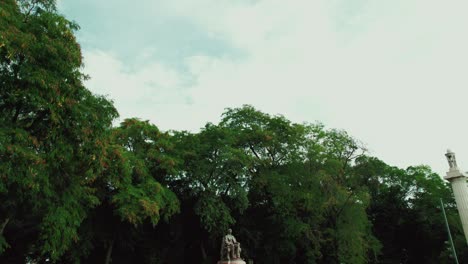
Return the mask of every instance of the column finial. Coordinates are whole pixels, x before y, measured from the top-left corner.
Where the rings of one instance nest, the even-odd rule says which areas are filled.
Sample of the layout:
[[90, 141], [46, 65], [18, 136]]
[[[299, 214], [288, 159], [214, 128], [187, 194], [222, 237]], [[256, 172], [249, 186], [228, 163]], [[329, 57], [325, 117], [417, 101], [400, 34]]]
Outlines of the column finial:
[[457, 165], [455, 154], [454, 152], [453, 152], [449, 149], [447, 149], [447, 153], [445, 155], [449, 164], [449, 166], [450, 170], [458, 168]]

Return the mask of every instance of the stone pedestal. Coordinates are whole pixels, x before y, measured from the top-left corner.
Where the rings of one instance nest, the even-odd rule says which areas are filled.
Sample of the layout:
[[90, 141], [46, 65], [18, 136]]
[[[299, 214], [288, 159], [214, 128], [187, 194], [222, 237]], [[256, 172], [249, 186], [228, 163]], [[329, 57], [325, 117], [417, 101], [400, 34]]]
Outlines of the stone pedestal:
[[217, 264], [246, 264], [246, 262], [241, 259], [237, 259], [235, 260], [226, 260], [218, 261]]
[[452, 186], [452, 188], [457, 206], [458, 211], [460, 216], [464, 233], [468, 244], [468, 189], [466, 176], [462, 173], [460, 171], [457, 167], [452, 167], [444, 178], [450, 182]]

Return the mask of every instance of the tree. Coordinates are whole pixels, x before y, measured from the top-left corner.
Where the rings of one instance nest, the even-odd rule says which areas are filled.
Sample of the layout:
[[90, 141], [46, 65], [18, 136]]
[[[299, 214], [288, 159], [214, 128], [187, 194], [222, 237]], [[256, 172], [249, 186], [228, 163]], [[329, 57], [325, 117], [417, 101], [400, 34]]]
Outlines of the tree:
[[[173, 192], [160, 183], [175, 175], [177, 161], [171, 153], [173, 148], [170, 137], [167, 133], [160, 132], [158, 128], [147, 121], [141, 121], [134, 118], [127, 119], [118, 127], [111, 130], [109, 138], [102, 143], [103, 153], [98, 159], [103, 169], [101, 175], [96, 175], [91, 184], [94, 189], [99, 200], [99, 205], [91, 211], [80, 229], [80, 237], [87, 238], [74, 249], [70, 250], [63, 259], [67, 264], [74, 261], [110, 263], [111, 259], [114, 259], [113, 263], [124, 263], [130, 261], [128, 256], [133, 256], [132, 252], [143, 239], [145, 232], [151, 232], [161, 219], [168, 223], [170, 217], [179, 212], [179, 201]], [[145, 256], [134, 256], [132, 261], [136, 261]], [[117, 252], [112, 249], [117, 248]]]
[[249, 159], [244, 153], [235, 147], [235, 135], [230, 130], [208, 123], [198, 134], [183, 132], [174, 132], [174, 140], [179, 159], [183, 161], [180, 171], [176, 176], [166, 181], [168, 185], [177, 195], [181, 201], [182, 212], [178, 220], [174, 220], [178, 236], [180, 249], [185, 251], [187, 260], [205, 262], [214, 261], [215, 256], [219, 254], [214, 248], [219, 246], [217, 240], [229, 227], [235, 223], [234, 216], [243, 212], [248, 205], [246, 187], [246, 171], [249, 166]]
[[[80, 48], [73, 34], [79, 27], [56, 13], [54, 1], [41, 0], [27, 1], [7, 0], [0, 7], [0, 81], [2, 85], [0, 92], [1, 125], [0, 130], [0, 197], [2, 201], [0, 208], [0, 258], [8, 262], [24, 262], [26, 258], [36, 261], [46, 260], [75, 262], [88, 255], [96, 248], [96, 240], [106, 243], [106, 261], [109, 262], [114, 242], [105, 232], [90, 232], [111, 223], [90, 227], [89, 222], [100, 216], [108, 216], [115, 223], [137, 227], [147, 222], [157, 224], [160, 218], [167, 220], [170, 216], [178, 211], [178, 201], [174, 194], [157, 181], [174, 171], [173, 160], [164, 157], [167, 135], [158, 131], [156, 127], [137, 120], [128, 120], [118, 129], [111, 129], [112, 120], [118, 115], [111, 102], [103, 97], [94, 95], [83, 86], [82, 82], [86, 77], [80, 72], [82, 61]], [[83, 250], [79, 253], [72, 245]]]
[[342, 131], [325, 129], [321, 124], [311, 125], [294, 124], [282, 116], [273, 116], [260, 112], [248, 105], [241, 108], [229, 109], [224, 113], [220, 125], [233, 131], [237, 139], [236, 146], [244, 151], [252, 160], [247, 176], [250, 206], [242, 218], [247, 219], [255, 219], [255, 222], [243, 221], [247, 244], [258, 258], [275, 263], [295, 261], [313, 263], [320, 261], [327, 263], [349, 261], [359, 263], [367, 260], [368, 250], [378, 251], [378, 242], [371, 234], [370, 223], [365, 210], [368, 204], [369, 196], [366, 190], [360, 188], [351, 169], [354, 161], [364, 149], [360, 148], [357, 142]]
[[[455, 236], [456, 240], [463, 236], [460, 227], [459, 219], [454, 200], [448, 183], [443, 181], [440, 176], [431, 171], [428, 166], [418, 166], [410, 167], [405, 170], [390, 166], [375, 157], [362, 156], [358, 159], [355, 169], [358, 174], [362, 176], [360, 180], [361, 184], [367, 187], [372, 198], [368, 210], [369, 217], [372, 221], [372, 227], [374, 235], [382, 242], [382, 251], [377, 263], [393, 263], [397, 262], [414, 263], [447, 263], [449, 250], [444, 242], [447, 238], [445, 225], [440, 206], [440, 199], [444, 199], [449, 220], [450, 227]], [[462, 260], [467, 251], [464, 240], [458, 248]]]
[[[102, 97], [96, 96], [82, 86], [82, 82], [85, 77], [80, 71], [82, 61], [80, 48], [73, 34], [78, 26], [56, 13], [53, 1], [22, 1], [4, 0], [0, 8], [0, 81], [2, 88], [0, 92], [0, 150], [1, 170], [0, 193], [2, 202], [0, 209], [3, 224], [0, 236], [9, 243], [12, 249], [6, 252], [6, 258], [24, 259], [25, 254], [42, 255], [56, 260], [77, 238], [77, 230], [89, 209], [97, 204], [98, 200], [87, 180], [100, 171], [100, 167], [95, 158], [101, 154], [99, 144], [117, 113], [111, 102]], [[3, 243], [2, 252], [7, 244]], [[22, 247], [21, 251], [16, 251], [18, 247]]]

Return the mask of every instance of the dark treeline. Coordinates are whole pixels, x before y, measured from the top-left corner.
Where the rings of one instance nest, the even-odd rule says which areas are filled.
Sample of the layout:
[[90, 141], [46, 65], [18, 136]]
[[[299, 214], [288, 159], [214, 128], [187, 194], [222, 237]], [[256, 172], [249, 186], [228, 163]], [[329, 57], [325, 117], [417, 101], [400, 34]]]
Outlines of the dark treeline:
[[93, 94], [83, 86], [84, 75], [80, 71], [82, 64], [81, 50], [73, 34], [78, 26], [57, 13], [52, 0], [0, 0], [0, 263], [215, 263], [219, 256], [220, 238], [230, 226], [242, 245], [243, 258], [265, 263], [453, 263], [439, 199], [444, 199], [450, 225], [461, 262], [468, 262], [466, 243], [449, 185], [426, 166], [416, 166], [403, 169], [388, 165], [377, 158], [366, 155], [365, 148], [345, 132], [326, 128], [320, 124], [295, 124], [281, 116], [272, 116], [247, 106], [225, 110], [218, 125], [209, 123], [198, 133], [179, 131], [162, 132], [154, 125], [136, 118], [126, 120], [117, 127], [111, 126], [118, 114], [110, 100]]

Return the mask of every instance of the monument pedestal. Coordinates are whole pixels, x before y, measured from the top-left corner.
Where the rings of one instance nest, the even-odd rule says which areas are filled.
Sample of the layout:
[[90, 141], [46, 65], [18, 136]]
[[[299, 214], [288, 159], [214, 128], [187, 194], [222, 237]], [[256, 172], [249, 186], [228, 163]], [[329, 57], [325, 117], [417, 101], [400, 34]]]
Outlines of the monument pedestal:
[[246, 262], [241, 259], [237, 259], [235, 260], [226, 260], [218, 261], [217, 264], [246, 264]]

